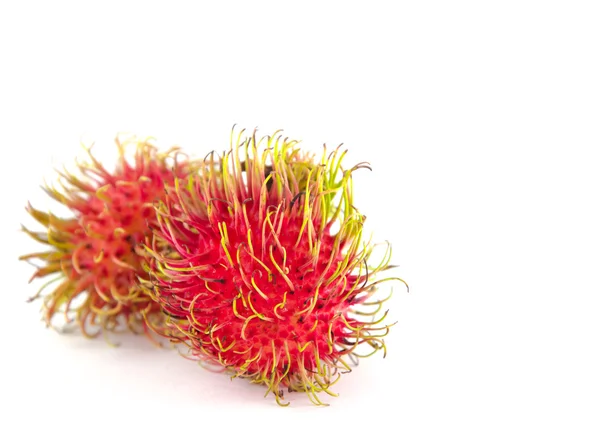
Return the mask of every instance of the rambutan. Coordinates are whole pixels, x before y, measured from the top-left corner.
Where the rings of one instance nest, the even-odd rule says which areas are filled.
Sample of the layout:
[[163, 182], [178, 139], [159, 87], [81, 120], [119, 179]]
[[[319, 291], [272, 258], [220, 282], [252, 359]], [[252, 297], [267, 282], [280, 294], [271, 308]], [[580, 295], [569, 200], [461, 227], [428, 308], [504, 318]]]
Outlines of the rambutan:
[[318, 393], [337, 395], [329, 389], [360, 358], [386, 349], [383, 337], [390, 331], [381, 308], [385, 300], [373, 298], [380, 283], [400, 278], [379, 279], [379, 274], [390, 267], [391, 249], [388, 243], [380, 263], [369, 263], [375, 244], [362, 239], [364, 218], [353, 205], [352, 172], [369, 166], [364, 162], [346, 171], [341, 165], [345, 154], [339, 147], [328, 154], [326, 147], [319, 163], [299, 149], [296, 142], [276, 133], [257, 142], [255, 134], [243, 140], [242, 130], [235, 142], [232, 134], [232, 149], [220, 157], [210, 153], [201, 167], [200, 173], [186, 180], [177, 180], [157, 209], [158, 226], [148, 251], [153, 259], [148, 260], [150, 278], [145, 281], [149, 293], [169, 317], [162, 332], [174, 342], [186, 344], [192, 358], [219, 366], [236, 377], [248, 378], [254, 383], [265, 384], [282, 406], [283, 389], [306, 392], [313, 404], [324, 405]]
[[91, 152], [91, 147], [85, 147], [90, 162], [78, 163], [79, 177], [66, 171], [58, 171], [61, 190], [49, 185], [42, 186], [47, 194], [67, 208], [73, 214], [65, 219], [27, 205], [28, 213], [46, 229], [42, 232], [36, 232], [23, 227], [24, 231], [38, 242], [50, 246], [50, 250], [24, 255], [19, 258], [34, 264], [37, 268], [30, 281], [53, 275], [30, 300], [44, 297], [43, 311], [47, 325], [52, 327], [55, 314], [64, 313], [65, 323], [77, 323], [85, 336], [92, 337], [99, 333], [129, 328], [136, 333], [142, 330], [149, 335], [148, 322], [158, 329], [164, 318], [159, 307], [138, 287], [137, 278], [145, 273], [142, 267], [143, 256], [138, 253], [143, 250], [142, 244], [156, 222], [154, 202], [165, 198], [165, 185], [173, 184], [176, 177], [181, 178], [188, 176], [195, 166], [176, 147], [162, 153], [147, 140], [130, 139], [122, 141], [117, 137], [118, 161], [114, 172], [108, 171]]

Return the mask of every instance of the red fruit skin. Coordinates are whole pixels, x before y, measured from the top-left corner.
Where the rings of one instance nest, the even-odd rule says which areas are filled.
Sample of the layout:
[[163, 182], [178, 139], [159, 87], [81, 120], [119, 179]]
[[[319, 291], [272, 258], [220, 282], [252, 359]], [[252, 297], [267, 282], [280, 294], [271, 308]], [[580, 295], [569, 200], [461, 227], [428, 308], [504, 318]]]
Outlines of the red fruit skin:
[[[220, 159], [211, 156], [197, 177], [172, 189], [158, 211], [160, 229], [155, 232], [149, 271], [152, 296], [169, 316], [167, 336], [174, 342], [182, 342], [189, 346], [193, 357], [217, 364], [237, 376], [249, 378], [252, 382], [266, 384], [281, 406], [284, 386], [290, 391], [304, 391], [315, 404], [324, 405], [318, 393], [334, 394], [330, 389], [341, 373], [351, 370], [349, 362], [365, 355], [359, 349], [366, 346], [373, 352], [386, 349], [383, 337], [388, 333], [389, 325], [380, 326], [387, 313], [374, 321], [369, 316], [379, 314], [384, 300], [370, 301], [380, 281], [373, 278], [388, 267], [391, 254], [387, 253], [382, 261], [367, 271], [366, 264], [373, 247], [361, 243], [362, 217], [351, 204], [351, 173], [363, 164], [345, 172], [341, 167], [342, 153], [337, 150], [328, 155], [324, 152], [320, 166], [294, 148], [297, 142], [268, 137], [267, 148], [261, 151], [254, 135]], [[168, 244], [175, 253], [163, 254], [157, 244]]]
[[[138, 287], [138, 277], [146, 275], [141, 263], [145, 258], [138, 253], [152, 227], [157, 225], [154, 204], [166, 196], [165, 185], [173, 183], [176, 177], [185, 179], [195, 166], [176, 149], [162, 153], [147, 141], [131, 139], [123, 142], [117, 139], [119, 158], [115, 171], [109, 172], [88, 150], [90, 164], [78, 164], [80, 177], [60, 171], [64, 193], [50, 187], [45, 188], [47, 193], [70, 210], [73, 217], [63, 219], [28, 206], [27, 211], [46, 228], [46, 232], [35, 232], [22, 228], [33, 238], [50, 247], [50, 250], [26, 255], [19, 258], [33, 263], [42, 261], [31, 280], [55, 274], [52, 284], [43, 286], [35, 297], [44, 297], [44, 317], [49, 327], [58, 313], [63, 313], [66, 323], [77, 322], [85, 336], [92, 337], [103, 331], [117, 331], [125, 326], [135, 332], [142, 330], [148, 334], [147, 322], [152, 322], [155, 327], [160, 327], [164, 318], [159, 307]], [[127, 160], [127, 150], [133, 148], [133, 159]]]

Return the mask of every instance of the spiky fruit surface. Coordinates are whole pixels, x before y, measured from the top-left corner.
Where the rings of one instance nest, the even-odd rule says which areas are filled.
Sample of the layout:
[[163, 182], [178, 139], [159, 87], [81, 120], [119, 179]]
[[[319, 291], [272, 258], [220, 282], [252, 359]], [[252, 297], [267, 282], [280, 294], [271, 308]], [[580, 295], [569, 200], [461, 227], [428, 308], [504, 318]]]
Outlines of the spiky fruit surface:
[[86, 336], [94, 336], [102, 331], [117, 331], [125, 326], [136, 332], [142, 329], [147, 333], [148, 327], [142, 313], [157, 328], [163, 319], [160, 309], [137, 285], [138, 276], [145, 275], [138, 252], [156, 220], [153, 204], [165, 197], [165, 184], [173, 183], [175, 177], [184, 178], [192, 171], [192, 164], [175, 148], [163, 153], [147, 141], [132, 139], [121, 141], [117, 138], [118, 162], [114, 171], [107, 170], [93, 155], [90, 148], [86, 148], [90, 162], [78, 164], [79, 176], [59, 171], [62, 190], [47, 186], [43, 188], [50, 196], [68, 208], [73, 216], [61, 218], [28, 205], [27, 210], [46, 230], [38, 233], [22, 227], [35, 240], [50, 247], [50, 249], [20, 257], [38, 267], [31, 280], [53, 275], [33, 298], [44, 297], [44, 317], [48, 325], [52, 325], [53, 319], [59, 312], [64, 313], [66, 323], [77, 322]]
[[316, 164], [296, 148], [296, 142], [276, 136], [266, 138], [266, 146], [252, 137], [243, 141], [240, 135], [223, 158], [209, 157], [196, 177], [176, 185], [158, 211], [159, 229], [155, 234], [154, 244], [168, 243], [175, 252], [166, 255], [159, 246], [150, 251], [154, 257], [150, 262], [152, 295], [170, 317], [167, 322], [170, 340], [187, 344], [193, 356], [220, 365], [237, 376], [249, 378], [256, 383], [264, 383], [283, 406], [283, 386], [290, 391], [304, 391], [315, 404], [323, 404], [318, 393], [323, 392], [333, 395], [330, 388], [342, 372], [349, 371], [352, 360], [385, 349], [383, 338], [390, 326], [383, 324], [386, 314], [380, 314], [383, 300], [373, 300], [377, 285], [386, 279], [377, 279], [380, 272], [388, 267], [392, 251], [388, 248], [381, 262], [367, 264], [374, 246], [362, 242], [361, 235], [364, 218], [352, 205], [351, 173], [365, 164], [344, 171], [341, 164], [344, 154], [338, 149], [328, 154], [325, 150], [320, 163]]

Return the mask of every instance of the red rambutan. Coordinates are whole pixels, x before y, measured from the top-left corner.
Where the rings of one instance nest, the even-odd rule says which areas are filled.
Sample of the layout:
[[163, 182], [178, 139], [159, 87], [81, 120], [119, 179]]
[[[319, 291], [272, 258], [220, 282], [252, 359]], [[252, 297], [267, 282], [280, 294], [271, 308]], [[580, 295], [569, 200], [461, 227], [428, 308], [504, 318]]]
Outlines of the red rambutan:
[[[162, 153], [149, 142], [132, 139], [122, 141], [116, 138], [119, 156], [115, 170], [111, 173], [96, 159], [89, 148], [85, 148], [90, 159], [89, 163], [77, 163], [81, 177], [58, 170], [62, 191], [48, 185], [42, 186], [46, 192], [70, 211], [72, 216], [63, 218], [36, 209], [29, 204], [27, 210], [46, 230], [42, 232], [35, 232], [23, 227], [24, 231], [38, 242], [50, 246], [50, 250], [29, 254], [19, 258], [38, 267], [30, 281], [51, 275], [56, 276], [46, 282], [32, 299], [44, 297], [43, 311], [47, 325], [51, 326], [56, 313], [63, 312], [66, 323], [77, 322], [85, 336], [92, 337], [103, 331], [116, 331], [125, 326], [135, 332], [142, 330], [148, 335], [148, 321], [158, 328], [163, 318], [160, 308], [138, 286], [137, 277], [144, 274], [141, 262], [144, 258], [138, 254], [156, 219], [153, 204], [165, 196], [164, 185], [174, 183], [175, 177], [185, 178], [194, 167], [176, 147]], [[127, 159], [129, 148], [134, 148], [132, 159]]]
[[[318, 393], [334, 394], [330, 389], [343, 372], [351, 371], [349, 362], [385, 349], [384, 338], [390, 326], [383, 323], [388, 312], [382, 313], [383, 300], [373, 298], [379, 283], [400, 278], [378, 279], [379, 273], [390, 267], [391, 251], [388, 243], [382, 260], [374, 265], [368, 262], [374, 247], [370, 241], [362, 242], [363, 217], [352, 204], [352, 172], [369, 165], [362, 163], [346, 171], [341, 166], [345, 153], [338, 148], [329, 154], [325, 148], [320, 163], [298, 150], [296, 142], [275, 134], [257, 142], [255, 134], [244, 140], [241, 132], [235, 141], [232, 134], [232, 149], [220, 158], [213, 153], [207, 157], [198, 174], [186, 180], [178, 180], [157, 208], [158, 227], [148, 251], [153, 259], [148, 260], [150, 278], [144, 282], [153, 298], [169, 317], [162, 332], [174, 342], [187, 344], [194, 359], [219, 365], [233, 374], [267, 386], [282, 406], [283, 389], [306, 392], [313, 403], [323, 405]], [[369, 353], [360, 352], [363, 347], [369, 347]]]

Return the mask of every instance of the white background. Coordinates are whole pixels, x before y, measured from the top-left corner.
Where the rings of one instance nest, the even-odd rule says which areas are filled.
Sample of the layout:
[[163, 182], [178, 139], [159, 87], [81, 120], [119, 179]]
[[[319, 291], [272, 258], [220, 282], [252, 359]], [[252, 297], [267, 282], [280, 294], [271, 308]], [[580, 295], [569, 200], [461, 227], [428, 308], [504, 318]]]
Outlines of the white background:
[[[229, 2], [1, 2], [0, 10], [0, 141], [2, 156], [2, 349], [0, 355], [0, 440], [126, 440], [296, 440], [501, 441], [600, 441], [600, 173], [600, 14], [597, 1], [501, 1]], [[56, 167], [78, 155], [80, 138], [93, 139], [109, 153], [115, 133], [122, 131], [156, 136], [162, 145], [177, 143], [197, 154], [227, 147], [232, 123], [268, 133], [281, 128], [311, 149], [343, 142], [352, 154], [348, 163], [370, 161], [374, 172], [360, 171], [355, 178], [359, 204], [377, 238], [391, 240], [398, 272], [411, 286], [410, 295], [399, 289], [390, 304], [392, 319], [400, 321], [388, 338], [388, 358], [374, 357], [341, 380], [329, 408], [313, 408], [301, 394], [293, 396], [292, 406], [282, 410], [258, 387], [210, 373], [168, 351], [157, 350], [143, 339], [124, 338], [120, 348], [46, 330], [39, 320], [39, 304], [24, 303], [36, 288], [26, 284], [32, 269], [16, 257], [37, 247], [18, 231], [27, 200], [48, 204], [38, 186]]]

